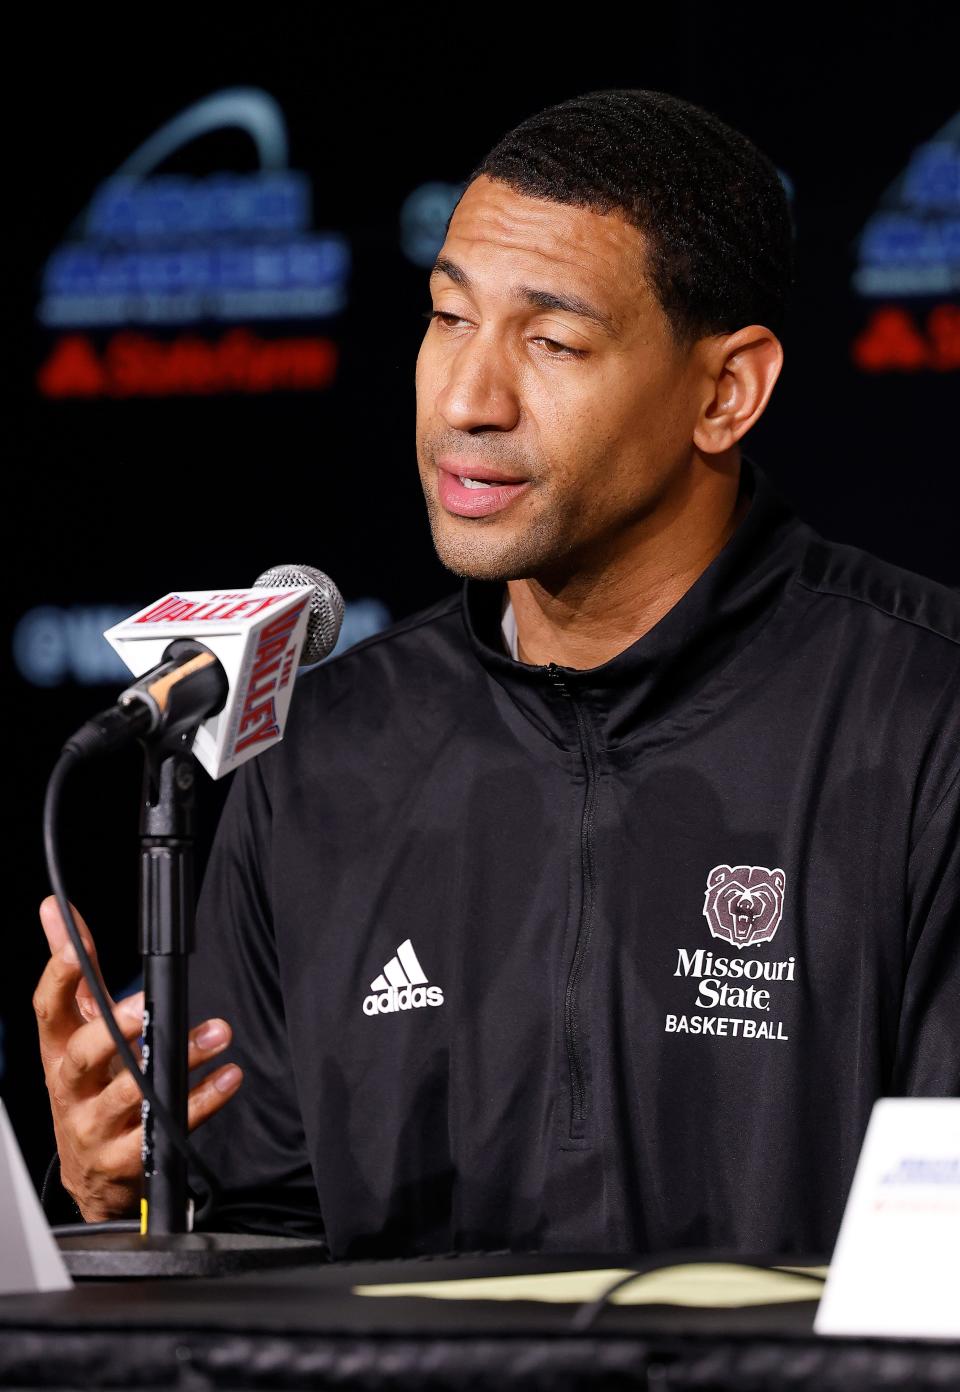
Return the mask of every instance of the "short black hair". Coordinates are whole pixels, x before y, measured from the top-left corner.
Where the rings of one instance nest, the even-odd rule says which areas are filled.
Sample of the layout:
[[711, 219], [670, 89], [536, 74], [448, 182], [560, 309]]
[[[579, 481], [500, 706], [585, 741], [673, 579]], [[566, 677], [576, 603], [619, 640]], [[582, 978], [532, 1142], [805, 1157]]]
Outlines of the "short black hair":
[[521, 193], [602, 213], [618, 212], [646, 237], [649, 281], [679, 343], [688, 345], [698, 338], [760, 323], [781, 335], [793, 273], [793, 230], [785, 189], [775, 167], [746, 136], [722, 123], [714, 114], [666, 93], [638, 89], [614, 89], [584, 94], [537, 112], [507, 133], [469, 176], [468, 184], [483, 174]]

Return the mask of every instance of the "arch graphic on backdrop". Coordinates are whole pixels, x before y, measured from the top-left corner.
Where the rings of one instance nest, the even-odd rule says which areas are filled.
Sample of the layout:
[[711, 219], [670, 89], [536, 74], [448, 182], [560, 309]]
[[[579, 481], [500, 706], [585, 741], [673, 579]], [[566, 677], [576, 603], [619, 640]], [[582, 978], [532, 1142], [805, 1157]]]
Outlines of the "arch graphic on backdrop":
[[98, 186], [88, 204], [70, 226], [70, 233], [82, 238], [96, 230], [91, 225], [100, 195], [120, 186], [131, 188], [150, 176], [168, 159], [203, 136], [231, 129], [240, 130], [249, 137], [255, 149], [260, 173], [288, 172], [289, 145], [286, 121], [279, 103], [265, 90], [251, 87], [237, 87], [214, 93], [193, 103], [167, 122], [145, 140], [110, 174]]
[[113, 179], [135, 179], [150, 174], [169, 157], [199, 137], [222, 129], [237, 128], [248, 134], [256, 147], [260, 168], [264, 170], [285, 170], [288, 162], [288, 142], [285, 118], [279, 104], [264, 90], [256, 88], [232, 88], [213, 94], [196, 102], [169, 121], [139, 146], [116, 170]]

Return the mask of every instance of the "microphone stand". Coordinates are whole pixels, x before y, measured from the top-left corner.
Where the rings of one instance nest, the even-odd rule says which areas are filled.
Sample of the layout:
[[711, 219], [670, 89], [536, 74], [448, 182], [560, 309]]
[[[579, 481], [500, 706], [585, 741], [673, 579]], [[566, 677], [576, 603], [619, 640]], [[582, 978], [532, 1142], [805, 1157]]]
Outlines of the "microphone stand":
[[[194, 943], [194, 908], [195, 761], [189, 751], [195, 731], [178, 730], [143, 739], [146, 755], [140, 823], [140, 944], [144, 973], [144, 1019], [143, 1066], [159, 1100], [165, 1105], [184, 1135], [187, 1131], [188, 1073], [188, 962]], [[322, 1241], [279, 1236], [192, 1231], [193, 1203], [190, 1198], [186, 1160], [142, 1101], [144, 1189], [140, 1233], [120, 1231], [63, 1236], [57, 1241], [72, 1276], [97, 1277], [205, 1276], [324, 1260], [327, 1249]]]
[[[187, 1133], [188, 1075], [188, 957], [194, 946], [194, 879], [195, 777], [193, 761], [178, 736], [179, 751], [147, 748], [140, 822], [140, 943], [144, 980], [143, 1058], [146, 1074], [183, 1134]], [[192, 1226], [188, 1204], [187, 1163], [163, 1128], [157, 1124], [146, 1098], [142, 1103], [144, 1194], [141, 1206], [141, 1230], [150, 1235], [186, 1233]]]

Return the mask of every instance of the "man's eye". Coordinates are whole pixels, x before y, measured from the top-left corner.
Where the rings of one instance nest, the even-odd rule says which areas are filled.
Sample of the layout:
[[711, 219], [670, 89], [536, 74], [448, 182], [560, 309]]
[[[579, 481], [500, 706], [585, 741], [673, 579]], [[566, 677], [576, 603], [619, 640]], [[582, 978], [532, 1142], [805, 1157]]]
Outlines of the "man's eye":
[[548, 356], [561, 356], [565, 355], [573, 357], [579, 357], [584, 356], [584, 350], [577, 350], [557, 341], [541, 337], [533, 341], [544, 344], [548, 349]]
[[[531, 341], [544, 345], [548, 356], [578, 358], [586, 355], [585, 350], [578, 350], [557, 341], [539, 335]], [[434, 309], [424, 312], [423, 316], [427, 321], [438, 320], [443, 327], [452, 327], [456, 324], [462, 322], [462, 317], [451, 312]]]

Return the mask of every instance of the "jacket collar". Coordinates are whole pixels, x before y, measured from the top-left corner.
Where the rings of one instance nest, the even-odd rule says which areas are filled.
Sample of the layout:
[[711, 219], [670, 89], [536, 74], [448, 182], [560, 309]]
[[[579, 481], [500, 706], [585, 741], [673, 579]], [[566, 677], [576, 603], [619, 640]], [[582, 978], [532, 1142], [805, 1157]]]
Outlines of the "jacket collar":
[[505, 652], [501, 629], [503, 583], [466, 580], [462, 592], [462, 614], [469, 642], [480, 663], [520, 709], [552, 741], [575, 749], [583, 738], [577, 707], [597, 747], [616, 747], [691, 700], [763, 626], [797, 568], [812, 534], [773, 488], [763, 470], [743, 456], [743, 486], [752, 493], [751, 505], [728, 543], [688, 591], [651, 630], [610, 661], [588, 670], [517, 663]]

